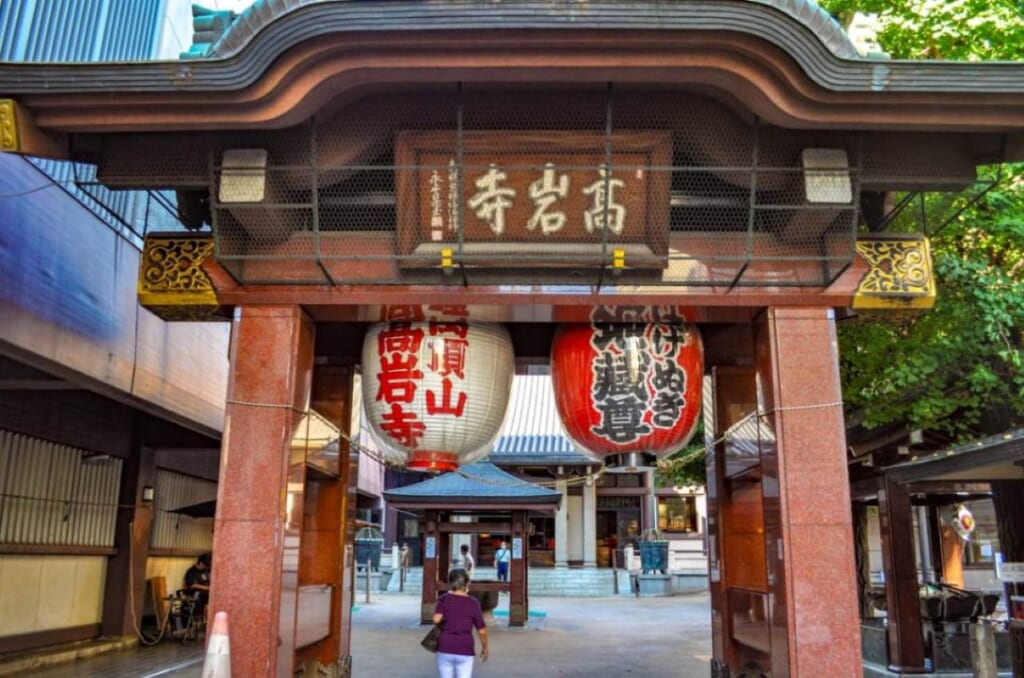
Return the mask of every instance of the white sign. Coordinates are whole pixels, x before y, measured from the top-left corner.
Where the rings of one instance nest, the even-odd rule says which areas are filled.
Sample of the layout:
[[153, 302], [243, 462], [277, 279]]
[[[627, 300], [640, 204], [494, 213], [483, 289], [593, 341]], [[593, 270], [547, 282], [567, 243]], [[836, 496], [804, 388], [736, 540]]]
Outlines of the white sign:
[[1000, 579], [1005, 582], [1009, 582], [1024, 583], [1024, 562], [1003, 562], [1000, 568]]
[[523, 558], [523, 543], [522, 538], [518, 537], [512, 538], [512, 559], [519, 560]]
[[436, 537], [431, 536], [427, 536], [425, 542], [425, 559], [432, 559], [436, 557]]

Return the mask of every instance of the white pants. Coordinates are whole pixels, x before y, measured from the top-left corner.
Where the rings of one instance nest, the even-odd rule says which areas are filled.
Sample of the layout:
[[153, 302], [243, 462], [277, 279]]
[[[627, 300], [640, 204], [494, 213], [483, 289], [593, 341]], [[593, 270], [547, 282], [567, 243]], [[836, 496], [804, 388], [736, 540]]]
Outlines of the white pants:
[[437, 659], [438, 670], [440, 678], [471, 678], [473, 669], [474, 657], [470, 655], [461, 655], [437, 652]]

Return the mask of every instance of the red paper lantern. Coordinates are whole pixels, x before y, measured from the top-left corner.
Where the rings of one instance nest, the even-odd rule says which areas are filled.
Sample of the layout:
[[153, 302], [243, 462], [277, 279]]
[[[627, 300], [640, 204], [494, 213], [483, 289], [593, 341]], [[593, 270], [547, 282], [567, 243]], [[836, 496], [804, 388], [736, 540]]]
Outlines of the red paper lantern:
[[605, 458], [608, 471], [634, 471], [652, 468], [657, 458], [679, 451], [692, 437], [700, 413], [703, 369], [703, 351], [699, 335], [695, 328], [684, 325], [650, 323], [632, 324], [567, 325], [560, 328], [553, 341], [551, 357], [552, 379], [558, 411], [567, 434], [578, 446]]
[[504, 420], [514, 372], [514, 355], [510, 336], [504, 325], [467, 322], [465, 318], [445, 318], [434, 321], [391, 322], [372, 325], [367, 331], [362, 352], [363, 405], [371, 430], [386, 459], [419, 471], [451, 471], [477, 460], [488, 454]]

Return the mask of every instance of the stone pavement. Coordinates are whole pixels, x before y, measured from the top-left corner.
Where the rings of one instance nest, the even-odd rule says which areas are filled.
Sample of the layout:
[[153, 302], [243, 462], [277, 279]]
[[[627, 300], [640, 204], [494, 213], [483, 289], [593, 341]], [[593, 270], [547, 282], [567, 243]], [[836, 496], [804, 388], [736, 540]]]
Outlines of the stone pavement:
[[[508, 596], [502, 595], [495, 624], [489, 627], [491, 658], [485, 665], [476, 660], [475, 678], [521, 678], [525, 676], [579, 678], [629, 675], [646, 678], [707, 678], [711, 656], [709, 595], [701, 593], [662, 598], [608, 597], [601, 598], [531, 597], [531, 612], [547, 612], [542, 629], [507, 627]], [[435, 658], [418, 644], [429, 628], [418, 624], [419, 595], [377, 593], [367, 605], [360, 596], [353, 617], [353, 675], [357, 678], [382, 675], [397, 678], [435, 678]], [[164, 645], [154, 650], [141, 648], [38, 673], [26, 672], [26, 676], [75, 676], [200, 678], [201, 662], [182, 667], [198, 648]], [[155, 653], [168, 657], [162, 670], [154, 665]]]
[[[543, 630], [508, 628], [507, 617], [498, 616], [496, 625], [489, 627], [491, 658], [485, 665], [476, 660], [474, 675], [479, 678], [521, 678], [525, 676], [593, 677], [627, 675], [649, 678], [707, 678], [711, 656], [709, 595], [703, 593], [661, 598], [608, 597], [602, 598], [531, 597], [531, 611], [547, 612]], [[359, 609], [353, 616], [353, 676], [388, 675], [401, 678], [431, 678], [437, 676], [433, 656], [418, 645], [428, 628], [417, 625], [419, 598], [406, 595], [386, 595], [375, 597], [369, 605], [358, 603]], [[507, 611], [508, 597], [503, 595], [497, 611]]]

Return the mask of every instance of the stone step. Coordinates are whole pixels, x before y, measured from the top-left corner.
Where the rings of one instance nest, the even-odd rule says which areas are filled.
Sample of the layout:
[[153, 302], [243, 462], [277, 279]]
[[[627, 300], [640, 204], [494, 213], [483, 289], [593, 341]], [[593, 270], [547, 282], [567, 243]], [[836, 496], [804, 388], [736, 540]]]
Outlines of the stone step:
[[[572, 568], [531, 568], [529, 572], [529, 595], [534, 596], [561, 596], [580, 597], [615, 596], [615, 578], [618, 579], [619, 595], [632, 595], [630, 575], [628, 571], [603, 568], [576, 569]], [[695, 570], [685, 572], [673, 573], [672, 582], [672, 592], [678, 592], [707, 589], [706, 573]], [[404, 593], [418, 594], [422, 592], [422, 568], [412, 568], [406, 574]], [[497, 580], [495, 568], [480, 567], [476, 570], [474, 578], [478, 580]], [[387, 591], [393, 593], [399, 592], [399, 574], [394, 572], [387, 584]]]

